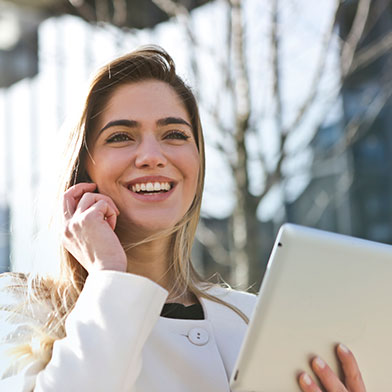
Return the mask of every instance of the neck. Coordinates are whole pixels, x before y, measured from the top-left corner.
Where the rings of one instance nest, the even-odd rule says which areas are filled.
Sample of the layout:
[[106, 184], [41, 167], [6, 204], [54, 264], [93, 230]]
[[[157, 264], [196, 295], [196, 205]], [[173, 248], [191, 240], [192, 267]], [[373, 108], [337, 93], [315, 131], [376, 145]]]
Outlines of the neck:
[[169, 240], [164, 240], [156, 240], [133, 247], [127, 252], [127, 272], [133, 273], [139, 275], [149, 278], [169, 291], [170, 291], [171, 287], [170, 283], [172, 280], [171, 260], [169, 258]]
[[[172, 265], [171, 236], [156, 239], [133, 247], [126, 251], [127, 257], [127, 272], [143, 276], [153, 281], [158, 284], [169, 292], [167, 302], [177, 302], [186, 305], [197, 303], [196, 297], [185, 288], [175, 288], [176, 277], [173, 270]], [[121, 241], [126, 245], [126, 242]]]

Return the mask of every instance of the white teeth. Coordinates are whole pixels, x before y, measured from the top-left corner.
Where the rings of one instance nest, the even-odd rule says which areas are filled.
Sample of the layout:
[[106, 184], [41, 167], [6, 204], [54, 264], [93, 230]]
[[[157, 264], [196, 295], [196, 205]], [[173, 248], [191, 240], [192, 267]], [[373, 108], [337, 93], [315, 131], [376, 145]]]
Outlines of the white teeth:
[[146, 183], [138, 183], [131, 186], [131, 190], [134, 192], [141, 192], [139, 191], [148, 192], [153, 192], [168, 191], [170, 190], [172, 186], [167, 182], [163, 182], [161, 183], [157, 182], [151, 183], [153, 182], [150, 182]]

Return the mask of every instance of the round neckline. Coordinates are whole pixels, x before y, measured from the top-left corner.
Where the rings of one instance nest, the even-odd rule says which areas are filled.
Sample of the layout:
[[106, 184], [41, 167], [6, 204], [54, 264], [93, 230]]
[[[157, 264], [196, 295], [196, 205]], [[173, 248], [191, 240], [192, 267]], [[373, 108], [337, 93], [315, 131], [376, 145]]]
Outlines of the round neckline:
[[205, 313], [203, 307], [200, 302], [194, 304], [186, 305], [179, 303], [165, 303], [162, 309], [161, 313], [161, 317], [172, 319], [183, 320], [205, 320]]

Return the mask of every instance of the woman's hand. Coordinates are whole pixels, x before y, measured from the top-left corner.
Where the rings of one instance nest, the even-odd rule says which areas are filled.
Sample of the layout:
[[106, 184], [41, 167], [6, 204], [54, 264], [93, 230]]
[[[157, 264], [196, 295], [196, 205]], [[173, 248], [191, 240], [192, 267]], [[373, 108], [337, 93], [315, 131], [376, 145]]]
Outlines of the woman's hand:
[[[337, 355], [341, 363], [344, 376], [344, 382], [339, 379], [331, 369], [321, 358], [317, 357], [313, 359], [311, 365], [314, 372], [323, 386], [326, 392], [366, 392], [365, 386], [357, 363], [354, 356], [346, 346], [339, 344], [337, 347]], [[307, 373], [301, 373], [299, 377], [299, 383], [303, 392], [323, 392]]]
[[63, 200], [63, 208], [65, 225], [63, 239], [63, 243], [65, 247], [79, 262], [90, 274], [92, 269], [126, 271], [127, 265], [127, 258], [118, 238], [114, 231], [119, 211], [112, 200], [107, 196], [97, 193], [92, 193], [96, 188], [96, 184], [90, 183], [79, 183], [69, 189], [64, 193]]

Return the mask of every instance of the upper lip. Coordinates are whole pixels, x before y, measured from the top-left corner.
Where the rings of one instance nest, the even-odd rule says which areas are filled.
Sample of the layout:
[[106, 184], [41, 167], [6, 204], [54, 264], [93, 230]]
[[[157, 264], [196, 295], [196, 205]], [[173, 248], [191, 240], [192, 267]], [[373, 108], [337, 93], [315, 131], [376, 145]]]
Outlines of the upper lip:
[[171, 178], [163, 176], [142, 176], [144, 177], [139, 177], [132, 180], [126, 183], [127, 187], [129, 187], [136, 184], [147, 183], [153, 183], [157, 182], [162, 183], [166, 182], [171, 184], [173, 187], [176, 183], [177, 182], [175, 180]]

